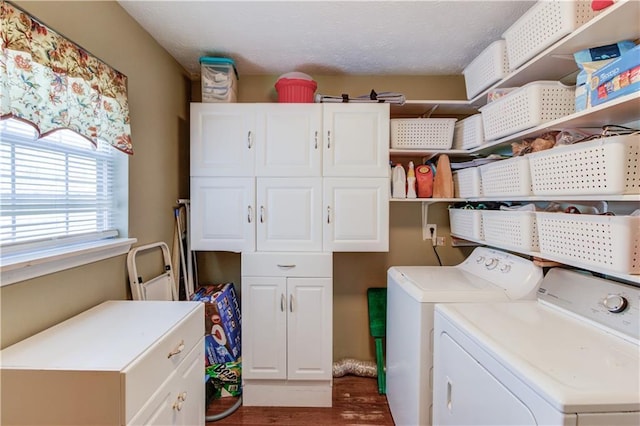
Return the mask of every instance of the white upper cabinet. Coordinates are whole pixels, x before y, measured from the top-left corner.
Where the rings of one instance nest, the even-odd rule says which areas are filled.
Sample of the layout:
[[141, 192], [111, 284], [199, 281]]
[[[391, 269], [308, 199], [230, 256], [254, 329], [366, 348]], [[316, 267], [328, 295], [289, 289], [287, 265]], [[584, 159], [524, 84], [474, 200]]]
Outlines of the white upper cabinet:
[[320, 211], [322, 203], [322, 178], [257, 178], [257, 217], [256, 230], [257, 236], [256, 247], [257, 251], [322, 251], [322, 224], [320, 220]]
[[390, 113], [389, 104], [378, 104], [374, 103], [352, 104], [323, 104], [323, 176], [370, 177], [389, 177], [389, 127]]
[[256, 109], [239, 104], [191, 103], [191, 122], [190, 126], [191, 144], [190, 151], [191, 155], [190, 168], [190, 176], [252, 176], [254, 172], [255, 144]]
[[288, 176], [321, 176], [321, 165], [322, 149], [321, 145], [322, 115], [322, 104], [260, 104], [258, 108], [256, 134], [257, 138], [255, 171], [257, 176], [283, 177]]

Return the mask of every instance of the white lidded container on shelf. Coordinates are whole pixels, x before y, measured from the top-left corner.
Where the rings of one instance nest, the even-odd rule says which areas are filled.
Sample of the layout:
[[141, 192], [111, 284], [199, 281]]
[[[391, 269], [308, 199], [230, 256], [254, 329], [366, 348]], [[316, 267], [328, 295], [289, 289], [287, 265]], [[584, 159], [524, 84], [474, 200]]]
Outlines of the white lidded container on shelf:
[[490, 86], [494, 83], [504, 78], [509, 73], [509, 66], [507, 57], [506, 40], [500, 39], [492, 43], [486, 48], [462, 71], [465, 79], [467, 98], [471, 99]]
[[233, 103], [237, 101], [237, 96], [238, 76], [234, 61], [230, 58], [216, 57], [200, 57], [201, 71], [201, 90], [202, 102], [210, 103]]

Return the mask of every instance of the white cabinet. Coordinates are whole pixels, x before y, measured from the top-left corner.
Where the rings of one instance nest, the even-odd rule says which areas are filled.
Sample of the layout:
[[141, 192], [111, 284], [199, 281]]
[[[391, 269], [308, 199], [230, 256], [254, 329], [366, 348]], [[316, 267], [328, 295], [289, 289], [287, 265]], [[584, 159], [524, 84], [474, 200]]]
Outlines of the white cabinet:
[[199, 302], [131, 301], [108, 301], [55, 326], [0, 351], [2, 390], [0, 418], [2, 424], [21, 425], [87, 424], [118, 425], [204, 425], [205, 404], [204, 381], [204, 305]]
[[[388, 214], [389, 104], [207, 104], [192, 104], [191, 191], [191, 245], [194, 250], [251, 251], [388, 251]], [[359, 207], [358, 200], [366, 204]], [[336, 178], [346, 179], [337, 183]]]
[[242, 331], [243, 351], [243, 405], [300, 406], [331, 406], [332, 366], [332, 257], [330, 253], [242, 253], [242, 301], [243, 323]]
[[216, 250], [238, 252], [246, 250], [253, 251], [255, 247], [255, 180], [251, 177], [191, 177], [191, 187], [190, 242], [192, 250]]
[[324, 178], [324, 192], [325, 216], [323, 220], [324, 232], [324, 250], [340, 252], [379, 251], [383, 252], [389, 249], [388, 225], [389, 217], [389, 178]]
[[257, 178], [257, 233], [256, 250], [261, 251], [322, 251], [322, 224], [320, 219], [322, 199], [322, 180], [319, 176], [315, 178]]
[[323, 157], [323, 176], [380, 177], [389, 177], [389, 126], [390, 114], [389, 104], [364, 104], [325, 104], [323, 111], [323, 130], [324, 134]]

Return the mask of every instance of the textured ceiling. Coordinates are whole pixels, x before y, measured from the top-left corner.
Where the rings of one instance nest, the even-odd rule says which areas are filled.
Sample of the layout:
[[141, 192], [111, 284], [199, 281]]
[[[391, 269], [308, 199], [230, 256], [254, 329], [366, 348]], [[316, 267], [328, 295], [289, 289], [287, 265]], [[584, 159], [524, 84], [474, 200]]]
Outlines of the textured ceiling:
[[318, 1], [131, 1], [119, 0], [120, 5], [193, 76], [199, 75], [199, 56], [226, 56], [234, 59], [240, 75], [281, 74], [292, 71], [321, 75], [444, 75], [459, 74], [484, 48], [497, 39], [520, 16], [533, 5], [535, 1]]

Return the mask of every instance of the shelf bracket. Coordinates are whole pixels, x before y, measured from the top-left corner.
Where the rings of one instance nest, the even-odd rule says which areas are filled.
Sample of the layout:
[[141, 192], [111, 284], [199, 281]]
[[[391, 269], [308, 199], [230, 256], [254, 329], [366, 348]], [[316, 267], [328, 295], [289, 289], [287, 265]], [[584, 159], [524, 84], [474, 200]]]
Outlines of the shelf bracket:
[[429, 206], [432, 202], [423, 202], [421, 203], [422, 215], [422, 234], [423, 240], [429, 240], [431, 239], [431, 235], [429, 229], [427, 229], [427, 224], [429, 224], [428, 218], [428, 214]]

